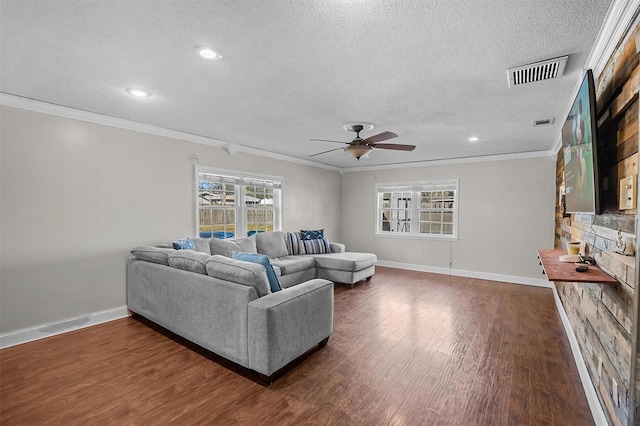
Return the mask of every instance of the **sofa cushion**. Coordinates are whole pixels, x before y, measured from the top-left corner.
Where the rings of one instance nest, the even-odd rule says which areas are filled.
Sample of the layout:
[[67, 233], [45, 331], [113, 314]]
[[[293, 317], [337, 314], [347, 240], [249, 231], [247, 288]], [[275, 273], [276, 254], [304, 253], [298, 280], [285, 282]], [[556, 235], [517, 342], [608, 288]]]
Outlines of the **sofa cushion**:
[[130, 251], [131, 254], [138, 259], [169, 266], [168, 259], [169, 255], [175, 251], [174, 249], [166, 248], [161, 248], [150, 246], [142, 245], [135, 248]]
[[190, 238], [185, 238], [183, 239], [177, 240], [173, 242], [173, 248], [177, 250], [195, 250], [195, 246], [193, 242]]
[[282, 275], [288, 275], [305, 270], [315, 268], [316, 264], [314, 258], [305, 256], [287, 256], [283, 257], [271, 259], [271, 263], [272, 263], [274, 267], [278, 267], [280, 270]]
[[196, 237], [198, 238], [195, 238], [191, 239], [194, 245], [195, 249], [195, 251], [211, 254], [209, 240], [204, 238]]
[[346, 252], [342, 253], [321, 254], [312, 256], [318, 268], [347, 271], [349, 272], [362, 270], [376, 264], [377, 258], [375, 254], [368, 253]]
[[321, 230], [302, 230], [300, 231], [301, 237], [302, 240], [323, 239], [324, 239], [324, 229], [319, 229]]
[[258, 253], [266, 255], [270, 258], [274, 258], [287, 256], [288, 253], [284, 238], [284, 234], [280, 231], [274, 231], [272, 232], [259, 233], [255, 235], [257, 248]]
[[331, 253], [331, 248], [329, 243], [327, 239], [321, 238], [323, 239], [318, 239], [302, 240], [303, 253], [300, 254], [316, 254]]
[[256, 237], [254, 236], [249, 237], [230, 239], [219, 239], [213, 238], [209, 240], [210, 250], [211, 255], [222, 255], [231, 258], [233, 257], [233, 252], [235, 251], [249, 253], [257, 253], [256, 242]]
[[202, 274], [206, 274], [206, 262], [210, 256], [210, 254], [198, 252], [191, 250], [177, 250], [169, 255], [168, 260], [169, 266], [179, 269]]
[[301, 234], [298, 232], [284, 232], [285, 243], [289, 255], [296, 255], [301, 254]]
[[247, 253], [237, 252], [233, 251], [233, 258], [239, 260], [256, 263], [263, 266], [265, 270], [267, 278], [269, 282], [271, 292], [276, 292], [282, 290], [280, 283], [276, 274], [270, 262], [268, 257], [265, 255], [254, 253]]
[[214, 255], [209, 257], [206, 263], [206, 271], [209, 276], [247, 286], [254, 286], [259, 297], [265, 296], [270, 293], [270, 287], [264, 266], [255, 263], [238, 260], [220, 255]]

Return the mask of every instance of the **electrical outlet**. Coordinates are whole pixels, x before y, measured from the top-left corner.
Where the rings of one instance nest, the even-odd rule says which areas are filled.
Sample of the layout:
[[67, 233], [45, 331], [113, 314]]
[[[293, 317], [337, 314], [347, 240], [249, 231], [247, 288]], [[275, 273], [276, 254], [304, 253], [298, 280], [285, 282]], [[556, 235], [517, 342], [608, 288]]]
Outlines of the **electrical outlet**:
[[637, 204], [636, 199], [635, 182], [637, 177], [632, 175], [620, 180], [619, 207], [620, 210], [635, 209]]
[[612, 377], [612, 393], [613, 401], [615, 406], [618, 407], [619, 405], [618, 395], [617, 382]]

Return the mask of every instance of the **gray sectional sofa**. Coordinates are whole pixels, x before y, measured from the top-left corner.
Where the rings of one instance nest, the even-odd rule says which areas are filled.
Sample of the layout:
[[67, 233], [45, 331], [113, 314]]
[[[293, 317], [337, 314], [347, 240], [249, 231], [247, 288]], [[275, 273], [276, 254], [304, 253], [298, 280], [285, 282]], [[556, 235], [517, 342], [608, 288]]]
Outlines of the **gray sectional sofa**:
[[[344, 245], [326, 242], [320, 253], [302, 254], [303, 243], [296, 248], [290, 243], [298, 236], [279, 232], [270, 232], [233, 240], [193, 239], [194, 250], [177, 250], [167, 247], [140, 246], [132, 250], [127, 267], [127, 305], [131, 313], [140, 315], [216, 354], [260, 374], [268, 382], [284, 367], [316, 345], [325, 345], [333, 331], [333, 280], [350, 284], [372, 276], [377, 258], [373, 254], [345, 252]], [[273, 293], [263, 265], [232, 258], [233, 252], [258, 253], [267, 255], [283, 288]]]

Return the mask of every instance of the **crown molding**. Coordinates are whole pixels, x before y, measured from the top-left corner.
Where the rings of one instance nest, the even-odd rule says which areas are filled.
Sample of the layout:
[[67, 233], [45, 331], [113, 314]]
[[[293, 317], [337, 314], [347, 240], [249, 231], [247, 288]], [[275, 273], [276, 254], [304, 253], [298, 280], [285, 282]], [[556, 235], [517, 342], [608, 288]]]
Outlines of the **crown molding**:
[[274, 153], [259, 149], [245, 146], [235, 143], [218, 139], [206, 137], [146, 124], [67, 107], [59, 105], [0, 92], [0, 105], [82, 121], [122, 129], [191, 142], [223, 149], [230, 155], [241, 153], [253, 155], [340, 172], [341, 168], [281, 154]]
[[[592, 69], [596, 83], [614, 51], [619, 45], [623, 38], [629, 31], [630, 27], [635, 21], [640, 11], [640, 0], [614, 0], [608, 10], [593, 47], [577, 80], [573, 92], [573, 100], [577, 94], [587, 69]], [[553, 146], [550, 151], [556, 157], [562, 146], [562, 128], [560, 128]], [[572, 104], [568, 104], [564, 117], [568, 117]]]
[[448, 159], [421, 161], [391, 164], [387, 165], [378, 165], [343, 168], [342, 172], [355, 172], [381, 170], [415, 167], [427, 167], [448, 165], [485, 162], [514, 160], [535, 158], [554, 157], [551, 151], [546, 150], [544, 151], [535, 151], [518, 153], [467, 157], [452, 158]]
[[102, 125], [175, 139], [182, 140], [223, 149], [230, 155], [238, 153], [244, 153], [334, 171], [341, 173], [416, 167], [439, 166], [457, 164], [511, 160], [546, 157], [556, 157], [552, 151], [538, 151], [507, 154], [465, 157], [447, 159], [397, 163], [391, 164], [340, 168], [325, 164], [257, 149], [218, 139], [210, 138], [109, 116], [62, 106], [41, 101], [8, 94], [0, 92], [0, 105], [16, 108]]
[[606, 65], [611, 55], [618, 45], [622, 38], [629, 30], [640, 10], [640, 0], [614, 0], [610, 6], [592, 49], [585, 64], [585, 69], [593, 69], [594, 77], [598, 78]]

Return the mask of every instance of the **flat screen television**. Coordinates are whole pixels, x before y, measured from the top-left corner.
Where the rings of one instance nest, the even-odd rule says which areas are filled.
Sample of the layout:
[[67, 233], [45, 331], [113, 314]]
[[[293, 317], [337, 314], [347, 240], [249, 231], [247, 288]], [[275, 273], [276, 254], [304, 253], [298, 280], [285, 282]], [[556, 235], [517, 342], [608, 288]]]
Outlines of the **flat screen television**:
[[600, 213], [599, 175], [598, 171], [596, 130], [596, 110], [595, 89], [592, 71], [588, 69], [562, 129], [562, 139], [564, 162], [565, 200], [565, 213]]

